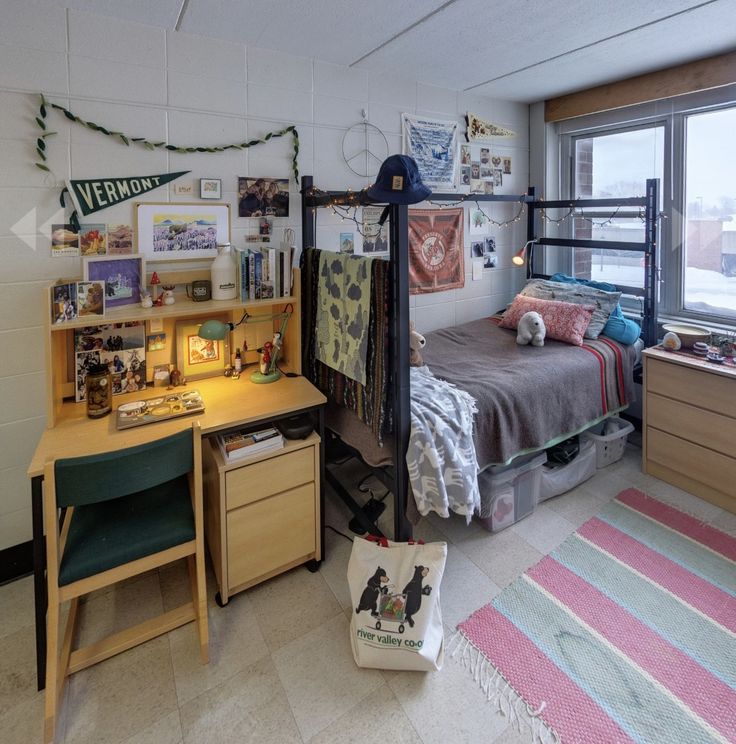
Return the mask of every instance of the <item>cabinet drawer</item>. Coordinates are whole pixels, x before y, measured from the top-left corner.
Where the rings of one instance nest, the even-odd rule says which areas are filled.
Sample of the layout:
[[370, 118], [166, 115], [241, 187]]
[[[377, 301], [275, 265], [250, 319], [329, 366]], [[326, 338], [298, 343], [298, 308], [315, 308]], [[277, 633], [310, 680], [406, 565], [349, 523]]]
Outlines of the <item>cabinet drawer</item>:
[[736, 419], [731, 418], [667, 398], [651, 394], [647, 398], [647, 425], [731, 457], [736, 457]]
[[736, 459], [684, 440], [653, 428], [647, 427], [647, 458], [652, 461], [683, 475], [692, 480], [703, 484], [724, 494], [731, 495], [736, 481]]
[[315, 457], [314, 446], [292, 451], [226, 472], [227, 509], [229, 510], [296, 487], [315, 480]]
[[646, 368], [646, 388], [648, 393], [654, 393], [725, 415], [736, 418], [736, 380], [718, 374], [691, 369], [678, 364], [648, 358]]
[[228, 570], [228, 584], [231, 589], [274, 571], [291, 562], [314, 553], [316, 549], [316, 512], [315, 483], [310, 483], [230, 511], [227, 516]]

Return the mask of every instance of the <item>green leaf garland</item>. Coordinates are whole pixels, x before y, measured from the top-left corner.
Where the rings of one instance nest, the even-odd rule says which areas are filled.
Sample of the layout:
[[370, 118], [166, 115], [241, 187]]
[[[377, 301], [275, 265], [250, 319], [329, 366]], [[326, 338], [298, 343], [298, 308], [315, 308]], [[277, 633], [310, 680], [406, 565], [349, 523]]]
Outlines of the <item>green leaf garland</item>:
[[[162, 141], [154, 142], [142, 137], [131, 137], [121, 132], [109, 130], [98, 124], [83, 119], [64, 107], [47, 101], [44, 96], [40, 94], [39, 116], [35, 120], [42, 133], [36, 142], [36, 152], [40, 160], [47, 161], [45, 137], [56, 133], [47, 131], [46, 120], [49, 108], [54, 109], [62, 113], [67, 119], [99, 133], [117, 139], [126, 146], [139, 145], [151, 151], [158, 149], [163, 149], [179, 153], [196, 153], [203, 152], [210, 153], [223, 152], [229, 150], [242, 150], [266, 143], [272, 139], [278, 138], [291, 134], [293, 139], [292, 171], [298, 184], [299, 176], [298, 165], [299, 141], [298, 133], [295, 125], [290, 125], [280, 130], [268, 133], [259, 139], [252, 139], [245, 142], [216, 146], [183, 147]], [[48, 167], [40, 161], [34, 164], [41, 169], [50, 172]]]

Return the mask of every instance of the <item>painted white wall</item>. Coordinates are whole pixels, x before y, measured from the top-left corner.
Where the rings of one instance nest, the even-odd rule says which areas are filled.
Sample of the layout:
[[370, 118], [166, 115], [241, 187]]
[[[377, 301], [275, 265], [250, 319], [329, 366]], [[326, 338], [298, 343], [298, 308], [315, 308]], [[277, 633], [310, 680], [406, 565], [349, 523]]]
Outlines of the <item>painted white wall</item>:
[[[415, 112], [460, 119], [467, 109], [519, 132], [509, 145], [495, 149], [513, 157], [514, 175], [506, 182], [508, 192], [524, 192], [528, 179], [528, 106], [486, 99], [392, 77], [370, 77], [367, 72], [244, 45], [169, 32], [162, 29], [59, 8], [54, 2], [5, 0], [0, 11], [0, 353], [0, 550], [31, 538], [30, 486], [24, 473], [45, 423], [43, 324], [47, 310], [41, 290], [55, 279], [81, 277], [81, 259], [50, 257], [50, 223], [59, 221], [58, 198], [63, 179], [139, 175], [189, 169], [193, 172], [182, 180], [210, 177], [223, 179], [223, 197], [237, 213], [237, 175], [289, 177], [291, 141], [277, 140], [247, 152], [187, 155], [130, 148], [68, 122], [54, 111], [47, 121], [58, 134], [49, 140], [49, 176], [33, 166], [39, 91], [86, 118], [136, 136], [165, 139], [186, 146], [246, 140], [293, 123], [300, 132], [299, 172], [313, 175], [317, 186], [326, 189], [362, 188], [370, 181], [352, 175], [342, 160], [340, 144], [345, 128], [361, 120], [361, 108], [387, 135], [391, 152], [400, 152], [400, 112]], [[524, 222], [496, 233], [500, 268], [485, 271], [482, 281], [472, 282], [468, 259], [465, 289], [412, 299], [412, 316], [422, 332], [487, 315], [511, 300], [522, 274], [511, 267], [510, 257], [524, 236]], [[319, 218], [319, 247], [337, 249], [340, 231], [346, 227], [324, 209]], [[100, 213], [94, 221], [133, 223], [131, 201]], [[277, 239], [282, 227], [293, 226], [299, 236], [299, 197], [292, 180], [291, 217], [275, 221]], [[168, 185], [146, 194], [148, 201], [193, 200], [175, 195]], [[241, 244], [251, 221], [233, 216], [232, 240]], [[492, 214], [498, 220], [513, 215], [513, 205], [493, 205]]]

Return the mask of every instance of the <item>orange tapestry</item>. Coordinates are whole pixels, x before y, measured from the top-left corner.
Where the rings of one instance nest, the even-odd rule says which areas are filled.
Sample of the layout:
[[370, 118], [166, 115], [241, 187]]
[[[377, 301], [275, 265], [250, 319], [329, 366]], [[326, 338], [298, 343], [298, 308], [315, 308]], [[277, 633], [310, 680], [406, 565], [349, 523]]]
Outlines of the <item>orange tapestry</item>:
[[410, 294], [423, 294], [464, 287], [464, 238], [463, 233], [464, 211], [461, 207], [448, 209], [417, 209], [409, 210], [409, 280]]

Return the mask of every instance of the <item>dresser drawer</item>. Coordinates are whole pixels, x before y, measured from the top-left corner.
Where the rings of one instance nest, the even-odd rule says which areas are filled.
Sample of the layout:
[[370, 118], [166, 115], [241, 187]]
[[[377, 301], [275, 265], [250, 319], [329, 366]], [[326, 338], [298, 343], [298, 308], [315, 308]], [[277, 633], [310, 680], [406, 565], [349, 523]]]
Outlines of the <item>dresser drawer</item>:
[[731, 418], [680, 402], [672, 399], [650, 394], [647, 399], [647, 425], [731, 457], [736, 457], [736, 419]]
[[228, 585], [233, 589], [268, 574], [272, 575], [279, 569], [300, 559], [309, 557], [316, 552], [316, 507], [315, 484], [310, 483], [232, 510], [227, 516]]
[[736, 458], [727, 456], [648, 426], [646, 431], [647, 443], [647, 458], [652, 461], [697, 482], [729, 496], [733, 495], [734, 485], [736, 481]]
[[736, 380], [714, 373], [687, 368], [674, 362], [665, 362], [654, 359], [648, 359], [646, 365], [646, 389], [648, 393], [655, 393], [711, 411], [736, 418]]
[[227, 509], [229, 510], [296, 487], [315, 480], [315, 448], [311, 446], [283, 454], [226, 472]]

